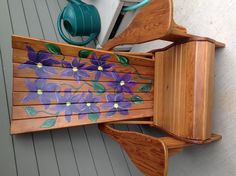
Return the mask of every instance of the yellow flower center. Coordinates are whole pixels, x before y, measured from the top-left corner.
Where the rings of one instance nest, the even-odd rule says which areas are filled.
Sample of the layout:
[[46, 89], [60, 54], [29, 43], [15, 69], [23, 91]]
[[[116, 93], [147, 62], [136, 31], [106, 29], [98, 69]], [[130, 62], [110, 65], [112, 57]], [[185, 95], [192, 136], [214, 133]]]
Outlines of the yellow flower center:
[[70, 106], [71, 104], [71, 102], [66, 102], [66, 106]]
[[91, 106], [91, 103], [89, 103], [85, 104], [89, 107]]
[[77, 73], [78, 69], [77, 67], [73, 67], [72, 69], [75, 73], [76, 71]]
[[37, 63], [37, 67], [40, 68], [44, 67], [43, 66], [42, 63]]
[[38, 89], [37, 92], [38, 95], [42, 95], [43, 93], [44, 92], [40, 89]]
[[98, 66], [98, 71], [103, 71], [103, 67], [102, 66]]
[[118, 103], [114, 103], [113, 107], [117, 109], [119, 107]]
[[122, 80], [121, 82], [120, 80], [120, 84], [121, 86], [125, 85], [125, 82]]

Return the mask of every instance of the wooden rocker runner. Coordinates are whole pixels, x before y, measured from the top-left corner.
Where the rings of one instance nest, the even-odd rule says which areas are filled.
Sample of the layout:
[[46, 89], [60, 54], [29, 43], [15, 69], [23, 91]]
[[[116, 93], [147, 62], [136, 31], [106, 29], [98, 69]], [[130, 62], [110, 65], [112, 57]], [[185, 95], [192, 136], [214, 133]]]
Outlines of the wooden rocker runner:
[[[162, 176], [167, 175], [169, 157], [186, 147], [193, 144], [205, 144], [221, 139], [220, 135], [212, 134], [212, 96], [213, 90], [215, 49], [224, 47], [224, 44], [211, 39], [188, 34], [185, 28], [176, 24], [173, 20], [173, 13], [172, 0], [152, 0], [149, 4], [141, 8], [139, 13], [125, 31], [115, 38], [107, 42], [104, 46], [104, 50], [99, 50], [14, 35], [12, 39], [13, 55], [13, 103], [11, 125], [11, 134], [18, 134], [100, 123], [98, 128], [118, 142], [128, 154], [137, 167], [147, 176]], [[166, 48], [156, 49], [148, 53], [117, 52], [109, 51], [116, 46], [123, 44], [132, 44], [150, 41], [158, 39], [166, 40], [175, 42]], [[144, 124], [159, 128], [168, 133], [166, 137], [157, 138], [134, 132], [116, 130], [109, 126], [110, 123], [137, 124]]]

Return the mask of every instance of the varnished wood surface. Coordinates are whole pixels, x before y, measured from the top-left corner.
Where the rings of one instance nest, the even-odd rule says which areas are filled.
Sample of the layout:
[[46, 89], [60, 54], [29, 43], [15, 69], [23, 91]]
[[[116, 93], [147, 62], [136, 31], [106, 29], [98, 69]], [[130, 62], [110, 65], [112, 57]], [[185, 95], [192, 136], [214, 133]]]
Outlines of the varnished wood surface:
[[[113, 121], [127, 120], [136, 119], [153, 116], [153, 112], [152, 109], [144, 109], [146, 110], [140, 109], [142, 110], [136, 110], [130, 111], [130, 113], [128, 116], [124, 115], [117, 114], [113, 115], [112, 119], [106, 117], [105, 113], [100, 113], [100, 117], [96, 122], [92, 122], [87, 118], [79, 118], [78, 115], [73, 115], [71, 116], [71, 120], [69, 123], [65, 120], [64, 116], [58, 116], [42, 118], [30, 119], [12, 120], [11, 123], [11, 134], [18, 134], [25, 133], [42, 131], [49, 130], [64, 128], [78, 126], [88, 125], [102, 123]], [[47, 128], [42, 128], [41, 125], [46, 120], [54, 118], [56, 119], [56, 123], [53, 127]]]
[[[63, 128], [107, 122], [145, 118], [153, 116], [153, 87], [152, 83], [154, 78], [154, 62], [152, 59], [143, 57], [146, 55], [138, 56], [135, 53], [125, 56], [120, 60], [120, 56], [115, 53], [74, 46], [42, 40], [24, 37], [12, 36], [13, 56], [13, 103], [11, 123], [11, 133], [15, 134]], [[72, 60], [76, 60], [81, 64], [85, 65], [81, 68], [77, 68], [76, 72], [85, 72], [89, 76], [81, 76], [80, 80], [75, 80], [74, 73], [65, 76], [61, 73], [72, 71]], [[32, 62], [32, 58], [29, 63], [30, 57], [45, 57], [46, 56], [60, 64], [53, 64], [49, 66], [45, 65], [38, 67], [37, 63]], [[103, 70], [99, 73], [103, 75], [98, 79], [95, 78], [99, 71], [88, 68], [95, 65], [101, 57], [107, 57], [105, 63], [109, 69]], [[59, 48], [60, 52], [52, 53], [46, 46], [50, 43]], [[55, 89], [45, 90], [38, 89], [32, 87], [46, 86], [47, 85], [55, 86]], [[118, 90], [110, 85], [112, 83], [122, 86], [127, 84], [127, 90], [123, 89]], [[116, 96], [119, 94], [124, 95], [122, 100], [109, 100], [108, 96]], [[90, 53], [85, 57], [79, 57], [82, 50]], [[126, 83], [123, 81], [122, 85], [120, 79], [126, 75], [129, 77]], [[141, 87], [146, 85], [151, 86], [148, 91], [142, 91]], [[36, 71], [38, 68], [47, 73], [39, 75]], [[82, 108], [85, 109], [90, 106], [92, 108], [83, 112], [78, 109]], [[66, 67], [63, 62], [71, 63], [71, 68]], [[60, 98], [67, 97], [66, 102], [60, 102]], [[54, 73], [48, 72], [48, 70], [54, 69]], [[72, 100], [75, 96], [81, 100]], [[47, 96], [51, 100], [43, 101]], [[108, 112], [115, 114], [109, 117]], [[88, 93], [92, 96], [88, 100]], [[31, 97], [28, 101], [26, 97]], [[33, 48], [29, 51], [29, 47]]]
[[154, 108], [154, 124], [171, 133], [184, 138], [199, 140], [205, 140], [211, 137], [211, 121], [213, 81], [214, 71], [214, 61], [215, 45], [212, 43], [204, 41], [195, 41], [171, 47], [165, 51], [156, 52], [155, 77]]
[[[29, 102], [22, 102], [22, 100], [26, 95], [27, 97], [28, 92], [13, 92], [13, 97], [14, 97], [13, 101], [13, 105], [37, 105], [42, 104], [44, 103], [39, 103], [38, 100], [33, 100]], [[143, 100], [146, 101], [153, 101], [153, 93], [137, 93], [135, 94], [141, 97], [143, 97]], [[100, 102], [106, 102], [106, 98], [105, 95], [101, 95], [100, 98]], [[48, 95], [49, 96], [53, 96], [54, 93], [50, 92], [46, 92], [44, 93]], [[124, 93], [125, 98], [127, 98], [128, 99], [130, 95], [128, 93]], [[56, 102], [57, 101], [53, 100], [52, 99], [51, 104], [56, 104]], [[68, 92], [64, 92], [64, 96], [66, 94], [68, 94]], [[72, 101], [72, 103], [76, 103], [76, 101]], [[115, 95], [114, 93], [113, 95]], [[82, 102], [84, 102], [83, 100]]]
[[151, 0], [148, 4], [141, 8], [140, 11], [134, 18], [130, 25], [120, 34], [116, 37], [108, 41], [103, 47], [104, 50], [110, 50], [114, 47], [121, 44], [133, 44], [146, 42], [157, 39], [161, 37], [166, 35], [170, 30], [172, 23], [172, 16], [173, 18], [172, 9], [172, 1], [170, 0], [161, 0], [163, 1], [155, 0]]
[[[39, 38], [28, 37], [17, 35], [12, 35], [12, 48], [17, 49], [25, 50], [25, 47], [29, 45], [33, 47], [35, 51], [43, 50], [47, 50], [45, 43], [52, 44], [54, 44], [60, 47], [62, 53], [66, 56], [78, 56], [79, 51], [83, 50], [87, 50], [88, 48], [85, 47], [72, 45], [64, 43], [47, 40], [37, 39]], [[143, 59], [148, 61], [144, 61], [148, 63], [153, 63], [153, 60], [150, 59], [143, 56], [132, 55], [132, 56], [128, 54], [127, 55], [123, 54], [125, 56], [132, 58], [130, 63], [132, 64], [136, 63], [140, 62], [140, 58], [141, 60]], [[111, 54], [111, 55], [116, 61], [115, 57], [114, 52], [105, 51], [92, 48], [89, 48], [90, 51], [96, 52], [99, 57], [102, 54]], [[133, 63], [132, 62], [133, 59]]]
[[151, 0], [151, 2], [140, 9], [140, 11], [135, 17], [128, 27], [124, 31], [114, 38], [109, 40], [103, 47], [104, 50], [112, 50], [114, 47], [119, 45], [143, 43], [159, 39], [169, 41], [176, 42], [174, 43], [185, 42], [194, 40], [203, 41], [207, 41], [211, 42], [215, 44], [216, 48], [220, 48], [225, 47], [225, 44], [206, 37], [202, 37], [194, 35], [187, 33], [187, 29], [183, 26], [179, 25], [174, 21], [173, 16], [173, 0]]
[[[33, 117], [29, 116], [25, 110], [28, 106], [14, 106], [12, 112], [13, 120], [22, 119], [32, 119], [40, 118], [55, 117], [55, 111], [53, 111], [53, 108], [58, 107], [62, 107], [65, 105], [61, 104], [63, 105], [51, 105], [49, 109], [46, 111], [49, 113], [45, 114], [44, 112], [45, 108], [44, 105], [31, 105], [30, 107], [37, 109], [39, 112], [34, 116]], [[153, 109], [153, 102], [151, 101], [146, 101], [142, 104], [135, 104], [131, 107], [129, 108], [130, 112], [128, 116], [127, 114], [127, 117], [131, 116], [132, 119], [132, 111], [135, 110], [140, 110]], [[100, 111], [94, 111], [94, 113], [101, 113], [110, 111], [101, 107], [104, 102], [100, 102], [98, 103], [91, 103], [91, 105], [95, 104], [100, 107]], [[72, 112], [68, 115], [79, 115], [78, 113]], [[84, 103], [73, 103], [73, 105], [76, 105], [78, 106]], [[65, 114], [63, 113], [62, 112], [60, 116], [64, 116]], [[113, 117], [110, 117], [110, 118], [111, 121]], [[107, 117], [108, 118], [109, 120], [109, 117]], [[79, 116], [78, 117], [79, 119]]]
[[[158, 138], [143, 134], [135, 132], [125, 131], [120, 131], [112, 128], [106, 124], [100, 124], [99, 126], [100, 130], [107, 134], [113, 139], [118, 142], [121, 146], [127, 153], [136, 166], [142, 171], [145, 176], [167, 176], [168, 168], [168, 158], [182, 151], [186, 147], [187, 147], [193, 144], [180, 140], [178, 140], [172, 137], [166, 136], [168, 137], [160, 137]], [[221, 135], [213, 134], [211, 136], [205, 143], [213, 142], [221, 139]]]
[[[87, 48], [85, 49], [90, 51], [95, 51], [98, 57], [102, 55], [102, 54], [110, 54], [109, 62], [112, 63], [119, 63], [116, 56], [119, 55], [129, 56], [129, 64], [141, 66], [150, 67], [154, 67], [154, 61], [151, 59], [153, 55], [152, 53], [146, 53], [141, 55], [138, 53], [133, 54], [128, 52], [111, 52], [107, 51], [107, 53], [106, 53], [102, 50], [96, 50], [92, 48]], [[17, 49], [13, 48], [13, 62], [16, 63], [21, 63], [25, 62], [28, 59], [27, 52], [23, 46], [21, 49]], [[63, 55], [56, 54], [52, 54], [53, 58], [60, 60], [62, 59], [66, 61], [71, 61], [72, 56], [77, 57], [79, 52], [80, 51], [85, 48], [75, 48], [74, 52], [68, 53], [72, 55], [66, 55], [63, 57]], [[34, 48], [36, 52], [37, 51], [47, 48], [41, 47], [39, 48]], [[84, 63], [85, 62], [89, 62], [90, 61], [89, 58], [83, 58]], [[59, 46], [63, 43], [55, 43]], [[143, 58], [145, 61], [144, 63], [142, 60]], [[65, 54], [67, 54], [67, 50], [66, 52], [65, 50]], [[56, 42], [52, 42], [50, 43], [54, 43]], [[35, 46], [32, 44], [31, 44], [31, 45]]]
[[99, 127], [103, 132], [107, 134], [111, 137], [116, 141], [119, 142], [122, 147], [127, 153], [131, 159], [140, 170], [147, 176], [165, 176], [167, 175], [168, 167], [168, 149], [164, 143], [160, 140], [146, 135], [133, 132], [121, 131], [119, 131], [105, 125], [100, 125]]
[[[60, 77], [56, 78], [58, 79], [49, 79], [48, 78], [47, 83], [51, 83], [58, 84], [59, 87], [60, 85], [60, 91], [62, 92], [67, 90], [65, 89], [71, 89], [71, 92], [85, 92], [89, 90], [92, 92], [96, 92], [91, 88], [91, 86], [85, 83], [85, 81], [76, 82], [76, 81], [60, 79]], [[27, 92], [29, 91], [26, 85], [25, 86], [25, 81], [29, 81], [34, 82], [38, 79], [32, 78], [19, 78], [17, 77], [13, 79], [13, 83], [14, 87], [13, 86], [13, 91], [18, 92]], [[139, 92], [139, 88], [142, 84], [140, 83], [137, 83], [134, 87], [130, 88], [133, 93], [141, 93]], [[113, 92], [114, 94], [114, 90], [110, 89], [107, 82], [100, 82], [99, 80], [99, 83], [105, 87], [107, 92]], [[79, 87], [82, 86], [79, 90], [76, 89]], [[63, 80], [63, 82], [61, 81]], [[119, 93], [121, 93], [120, 91]]]

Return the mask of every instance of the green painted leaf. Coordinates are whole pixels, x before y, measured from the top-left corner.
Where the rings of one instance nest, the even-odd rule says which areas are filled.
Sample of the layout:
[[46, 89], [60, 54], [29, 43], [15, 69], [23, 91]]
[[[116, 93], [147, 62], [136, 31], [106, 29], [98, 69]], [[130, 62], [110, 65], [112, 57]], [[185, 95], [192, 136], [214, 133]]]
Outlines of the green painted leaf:
[[152, 84], [144, 84], [139, 87], [139, 92], [150, 92], [152, 88]]
[[135, 104], [143, 104], [143, 98], [137, 95], [135, 95], [131, 97], [131, 101]]
[[41, 128], [49, 128], [54, 126], [56, 122], [56, 118], [52, 118], [54, 119], [47, 119], [46, 122], [45, 120], [41, 126]]
[[129, 65], [129, 61], [128, 58], [124, 57], [126, 56], [117, 55], [117, 59], [122, 65], [127, 66]]
[[80, 50], [79, 53], [79, 57], [82, 58], [88, 58], [88, 56], [93, 52], [89, 50]]
[[48, 51], [52, 53], [53, 54], [61, 54], [61, 50], [60, 49], [57, 45], [53, 44], [46, 43], [45, 46], [47, 47]]
[[88, 116], [89, 120], [93, 121], [91, 122], [96, 122], [97, 120], [100, 116], [100, 114], [99, 113], [95, 113], [93, 114], [89, 114]]
[[105, 88], [101, 83], [97, 82], [92, 82], [93, 87], [96, 92], [100, 94], [105, 92], [107, 90]]
[[35, 108], [28, 106], [25, 108], [26, 113], [30, 116], [33, 116], [37, 114], [37, 110]]

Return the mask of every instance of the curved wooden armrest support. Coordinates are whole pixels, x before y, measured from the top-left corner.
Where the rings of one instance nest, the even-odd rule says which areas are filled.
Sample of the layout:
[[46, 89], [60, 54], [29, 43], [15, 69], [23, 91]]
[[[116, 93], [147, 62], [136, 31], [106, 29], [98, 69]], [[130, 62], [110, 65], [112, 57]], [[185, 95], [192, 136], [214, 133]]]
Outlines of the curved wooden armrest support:
[[165, 137], [157, 138], [143, 134], [135, 132], [125, 131], [120, 131], [112, 128], [106, 124], [100, 124], [99, 127], [100, 130], [107, 134], [120, 144], [127, 153], [131, 159], [135, 164], [145, 175], [150, 176], [163, 176], [167, 175], [168, 165], [168, 157], [173, 155], [181, 151], [185, 147], [191, 145], [187, 143], [170, 137]]
[[188, 37], [187, 30], [182, 26], [176, 24], [173, 19], [173, 4], [172, 0], [151, 0], [151, 2], [143, 7], [142, 7], [140, 11], [135, 17], [129, 26], [120, 34], [116, 37], [108, 41], [103, 47], [104, 50], [110, 50], [116, 46], [123, 44], [137, 44], [155, 40], [158, 39], [163, 39], [173, 41], [175, 41], [180, 38], [184, 38]]

